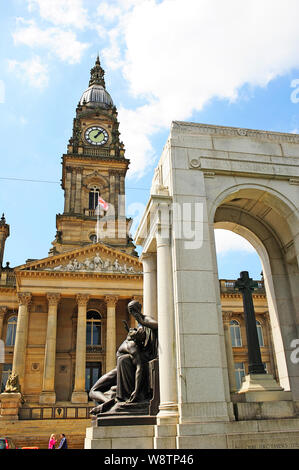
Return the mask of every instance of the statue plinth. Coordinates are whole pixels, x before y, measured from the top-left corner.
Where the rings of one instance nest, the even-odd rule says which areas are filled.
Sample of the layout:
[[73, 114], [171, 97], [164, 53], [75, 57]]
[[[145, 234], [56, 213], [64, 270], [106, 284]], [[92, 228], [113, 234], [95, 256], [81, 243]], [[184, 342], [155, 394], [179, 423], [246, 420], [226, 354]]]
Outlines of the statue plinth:
[[1, 406], [0, 413], [0, 419], [3, 420], [12, 421], [19, 420], [19, 414], [18, 416], [20, 406], [21, 406], [22, 401], [22, 397], [21, 393], [17, 392], [18, 393], [10, 392], [5, 392], [1, 394], [0, 395]]

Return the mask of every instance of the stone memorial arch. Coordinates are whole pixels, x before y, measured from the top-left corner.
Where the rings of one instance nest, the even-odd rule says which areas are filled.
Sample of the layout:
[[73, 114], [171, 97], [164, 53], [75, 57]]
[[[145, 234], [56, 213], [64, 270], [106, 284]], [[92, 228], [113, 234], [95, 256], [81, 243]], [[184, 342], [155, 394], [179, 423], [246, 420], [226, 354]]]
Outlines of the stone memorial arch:
[[[159, 327], [160, 404], [154, 441], [154, 447], [247, 447], [246, 434], [242, 446], [235, 437], [242, 418], [247, 421], [242, 433], [255, 431], [257, 436], [252, 446], [262, 442], [270, 446], [280, 445], [277, 440], [254, 425], [257, 419], [277, 418], [284, 442], [289, 442], [283, 418], [293, 418], [293, 432], [298, 431], [296, 443], [286, 445], [299, 445], [299, 370], [294, 349], [299, 333], [299, 135], [180, 122], [173, 122], [170, 133], [154, 175], [150, 198], [135, 237], [136, 243], [142, 246], [142, 258], [144, 270], [144, 313], [157, 315]], [[221, 308], [214, 234], [214, 228], [225, 228], [242, 235], [254, 246], [262, 261], [278, 373], [277, 394], [247, 395], [245, 399], [230, 392], [228, 355], [226, 350]]]

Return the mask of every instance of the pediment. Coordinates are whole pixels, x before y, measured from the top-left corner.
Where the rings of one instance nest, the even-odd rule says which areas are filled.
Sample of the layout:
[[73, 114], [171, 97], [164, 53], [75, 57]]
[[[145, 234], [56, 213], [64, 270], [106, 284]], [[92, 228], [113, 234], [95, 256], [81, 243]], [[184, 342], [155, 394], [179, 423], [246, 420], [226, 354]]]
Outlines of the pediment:
[[83, 248], [70, 251], [64, 253], [39, 260], [36, 260], [16, 268], [17, 272], [39, 271], [63, 273], [99, 273], [122, 274], [130, 275], [131, 274], [142, 274], [142, 263], [135, 257], [108, 246], [102, 243], [96, 243]]

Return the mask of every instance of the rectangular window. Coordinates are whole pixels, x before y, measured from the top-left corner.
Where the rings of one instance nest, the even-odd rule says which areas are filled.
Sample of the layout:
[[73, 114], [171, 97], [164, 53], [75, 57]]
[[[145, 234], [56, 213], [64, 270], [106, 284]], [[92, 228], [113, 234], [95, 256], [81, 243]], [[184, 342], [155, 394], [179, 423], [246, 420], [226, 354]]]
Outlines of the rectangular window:
[[245, 367], [243, 362], [239, 362], [235, 363], [235, 369], [236, 385], [238, 391], [240, 389], [242, 384], [242, 380], [245, 375]]
[[3, 364], [2, 372], [1, 389], [1, 393], [5, 392], [4, 391], [7, 380], [12, 371], [12, 364]]
[[85, 384], [86, 391], [89, 392], [92, 387], [102, 375], [102, 363], [100, 362], [98, 363], [86, 363]]

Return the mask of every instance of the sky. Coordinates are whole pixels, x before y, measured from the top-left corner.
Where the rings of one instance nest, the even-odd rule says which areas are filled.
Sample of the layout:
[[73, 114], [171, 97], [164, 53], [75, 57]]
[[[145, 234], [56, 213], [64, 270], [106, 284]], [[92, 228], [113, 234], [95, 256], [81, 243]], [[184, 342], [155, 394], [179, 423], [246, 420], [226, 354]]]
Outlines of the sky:
[[[164, 0], [1, 0], [0, 30], [0, 213], [4, 212], [10, 231], [4, 258], [12, 267], [22, 264], [29, 258], [39, 259], [47, 256], [56, 232], [55, 215], [63, 212], [63, 191], [59, 183], [62, 175], [61, 159], [71, 136], [76, 107], [83, 92], [88, 87], [89, 73], [98, 53], [105, 72], [106, 87], [118, 109], [121, 136], [126, 148], [126, 156], [131, 162], [126, 180], [127, 216], [134, 217], [135, 227], [148, 201], [153, 173], [169, 134], [171, 122], [175, 120], [285, 132], [299, 133], [299, 2], [294, 0]], [[256, 252], [246, 240], [228, 231], [215, 230], [219, 278], [236, 279], [242, 270], [248, 270], [255, 279], [260, 279], [261, 264]]]

